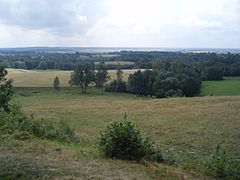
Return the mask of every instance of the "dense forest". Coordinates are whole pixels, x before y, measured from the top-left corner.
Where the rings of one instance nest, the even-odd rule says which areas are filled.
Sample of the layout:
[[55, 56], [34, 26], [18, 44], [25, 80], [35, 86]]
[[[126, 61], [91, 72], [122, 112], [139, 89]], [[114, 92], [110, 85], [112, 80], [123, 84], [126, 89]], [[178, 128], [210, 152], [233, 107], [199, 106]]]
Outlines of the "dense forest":
[[[206, 80], [221, 80], [225, 76], [240, 76], [240, 54], [234, 53], [227, 53], [223, 54], [213, 53], [193, 53], [171, 52], [166, 52], [154, 51], [150, 52], [140, 51], [123, 51], [119, 52], [97, 53], [78, 52], [74, 53], [59, 53], [39, 52], [31, 51], [21, 52], [16, 51], [0, 54], [0, 65], [11, 68], [28, 69], [30, 70], [35, 69], [45, 70], [48, 69], [71, 70], [75, 69], [79, 63], [91, 63], [93, 69], [96, 64], [100, 62], [119, 61], [134, 62], [130, 64], [121, 64], [121, 69], [153, 69], [155, 68], [168, 70], [172, 68], [173, 64], [176, 62], [181, 62], [186, 63], [192, 66], [197, 69], [201, 72], [201, 79]], [[117, 63], [113, 64], [106, 64], [108, 69], [117, 69], [118, 65]]]

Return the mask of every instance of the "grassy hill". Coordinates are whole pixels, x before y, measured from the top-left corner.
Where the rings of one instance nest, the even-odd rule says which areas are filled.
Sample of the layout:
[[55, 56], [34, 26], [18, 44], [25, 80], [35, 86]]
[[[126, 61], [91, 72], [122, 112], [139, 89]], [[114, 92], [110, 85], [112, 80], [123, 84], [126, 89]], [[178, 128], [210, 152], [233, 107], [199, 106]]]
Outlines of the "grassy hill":
[[[211, 179], [211, 172], [206, 163], [213, 155], [218, 144], [226, 153], [227, 162], [234, 165], [240, 158], [240, 118], [240, 96], [231, 96], [240, 94], [240, 77], [227, 78], [223, 81], [203, 81], [201, 95], [215, 95], [211, 96], [188, 98], [174, 98], [158, 99], [127, 94], [120, 94], [114, 95], [110, 93], [101, 94], [99, 89], [90, 86], [88, 94], [82, 95], [79, 88], [69, 88], [68, 82], [71, 71], [33, 71], [9, 69], [8, 78], [14, 79], [15, 93], [14, 101], [21, 104], [24, 112], [37, 120], [44, 119], [49, 121], [66, 120], [76, 131], [80, 138], [80, 144], [66, 144], [44, 140], [40, 140], [35, 138], [23, 141], [15, 138], [14, 133], [12, 136], [0, 135], [0, 179], [32, 178], [99, 179]], [[144, 161], [138, 162], [121, 161], [104, 158], [96, 148], [96, 140], [109, 122], [113, 120], [121, 121], [126, 112], [129, 119], [133, 121], [141, 131], [152, 138], [165, 156], [175, 160], [174, 165], [170, 166], [163, 164], [152, 163]], [[57, 75], [60, 79], [62, 88], [58, 94], [51, 88], [53, 80]], [[124, 80], [136, 70], [124, 70]], [[115, 78], [115, 71], [110, 71], [111, 79]], [[239, 172], [240, 167], [229, 170]]]
[[[89, 94], [85, 95], [81, 94], [79, 89], [75, 88], [65, 88], [58, 94], [50, 88], [17, 88], [16, 92], [15, 101], [21, 102], [23, 109], [27, 114], [32, 115], [37, 119], [43, 118], [52, 121], [64, 119], [73, 127], [81, 138], [81, 142], [79, 146], [62, 144], [48, 141], [38, 140], [21, 141], [13, 138], [1, 136], [0, 147], [0, 165], [3, 170], [8, 170], [16, 174], [33, 176], [57, 178], [108, 179], [201, 179], [210, 179], [205, 163], [214, 152], [217, 144], [221, 144], [221, 146], [226, 152], [228, 159], [235, 159], [239, 158], [240, 152], [240, 143], [239, 139], [240, 125], [240, 97], [207, 97], [185, 98], [154, 99], [125, 94], [111, 95], [113, 94], [105, 94], [101, 95], [95, 88], [90, 88]], [[160, 148], [164, 154], [171, 156], [175, 161], [175, 166], [168, 166], [160, 164], [141, 162], [140, 163], [106, 159], [98, 152], [95, 146], [96, 140], [99, 136], [100, 132], [105, 128], [107, 123], [113, 120], [117, 120], [121, 121], [125, 112], [128, 114], [128, 119], [132, 120], [137, 126], [140, 129], [152, 138]]]

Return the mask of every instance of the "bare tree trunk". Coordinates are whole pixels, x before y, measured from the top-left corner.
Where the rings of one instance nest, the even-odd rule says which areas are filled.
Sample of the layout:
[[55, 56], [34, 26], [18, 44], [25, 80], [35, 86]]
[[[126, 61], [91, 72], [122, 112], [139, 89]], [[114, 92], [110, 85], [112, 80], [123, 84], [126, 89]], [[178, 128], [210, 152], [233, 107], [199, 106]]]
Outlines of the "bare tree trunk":
[[115, 88], [115, 95], [117, 92], [119, 84], [119, 80], [117, 80], [117, 84]]
[[87, 92], [87, 86], [84, 86], [84, 94], [88, 93]]
[[82, 93], [82, 94], [86, 94], [86, 86], [85, 85], [81, 85]]

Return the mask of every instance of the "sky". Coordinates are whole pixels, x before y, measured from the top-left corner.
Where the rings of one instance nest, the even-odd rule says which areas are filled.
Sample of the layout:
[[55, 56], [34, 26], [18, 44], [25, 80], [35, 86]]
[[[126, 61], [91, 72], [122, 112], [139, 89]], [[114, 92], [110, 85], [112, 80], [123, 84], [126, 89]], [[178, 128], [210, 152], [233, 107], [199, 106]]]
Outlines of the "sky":
[[28, 47], [39, 46], [84, 47], [156, 47], [189, 48], [240, 48], [240, 0], [0, 0], [0, 47]]

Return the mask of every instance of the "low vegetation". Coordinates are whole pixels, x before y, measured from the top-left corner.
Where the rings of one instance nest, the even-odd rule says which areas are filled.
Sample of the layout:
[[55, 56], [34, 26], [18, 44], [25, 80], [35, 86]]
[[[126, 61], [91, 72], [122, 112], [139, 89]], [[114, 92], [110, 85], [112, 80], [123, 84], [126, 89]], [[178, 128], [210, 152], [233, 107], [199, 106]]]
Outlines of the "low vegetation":
[[106, 130], [105, 131], [101, 133], [101, 136], [98, 142], [98, 146], [100, 150], [104, 153], [106, 157], [120, 159], [132, 160], [136, 160], [138, 161], [144, 158], [149, 160], [153, 160], [159, 162], [164, 162], [164, 159], [162, 155], [159, 150], [157, 150], [153, 142], [148, 138], [144, 138], [141, 132], [136, 128], [132, 122], [126, 119], [126, 116], [122, 122], [112, 122], [108, 125]]
[[[121, 94], [113, 95], [110, 93], [101, 94], [93, 87], [89, 87], [89, 95], [82, 95], [77, 88], [63, 88], [59, 94], [57, 95], [53, 88], [20, 88], [16, 89], [17, 93], [15, 99], [21, 102], [23, 107], [23, 111], [28, 114], [33, 114], [36, 120], [43, 118], [55, 123], [62, 118], [66, 120], [72, 128], [73, 126], [80, 139], [80, 147], [82, 141], [84, 151], [89, 159], [87, 162], [91, 162], [95, 158], [100, 158], [98, 152], [95, 148], [95, 143], [101, 131], [104, 132], [106, 125], [113, 121], [122, 122], [122, 113], [127, 112], [133, 123], [137, 125], [142, 131], [146, 132], [161, 150], [161, 155], [167, 159], [174, 160], [174, 165], [180, 168], [180, 172], [187, 172], [197, 176], [204, 177], [204, 175], [212, 176], [211, 169], [207, 168], [206, 162], [211, 162], [211, 158], [214, 154], [216, 145], [221, 143], [221, 149], [226, 152], [226, 168], [230, 177], [238, 177], [237, 173], [239, 169], [238, 164], [240, 144], [238, 140], [240, 123], [239, 118], [239, 97], [217, 97], [173, 98], [159, 100], [143, 97], [139, 97], [129, 94]], [[153, 172], [148, 172], [145, 178], [150, 177]], [[131, 163], [124, 166], [131, 169]], [[117, 168], [111, 170], [116, 173]], [[93, 173], [94, 167], [89, 171]], [[122, 164], [116, 160], [116, 164]], [[141, 165], [136, 167], [141, 169]], [[105, 162], [102, 158], [100, 161]], [[84, 153], [80, 157], [85, 156]]]
[[25, 140], [30, 138], [35, 137], [43, 139], [54, 140], [62, 142], [70, 143], [74, 143], [78, 142], [79, 139], [72, 128], [68, 125], [65, 121], [61, 120], [55, 123], [50, 121], [44, 120], [43, 119], [39, 121], [34, 120], [33, 117], [29, 117], [27, 116], [22, 112], [20, 107], [16, 105], [13, 105], [8, 113], [4, 112], [1, 112], [0, 117], [1, 121], [0, 122], [0, 133], [7, 134], [11, 134], [16, 138], [21, 140]]

